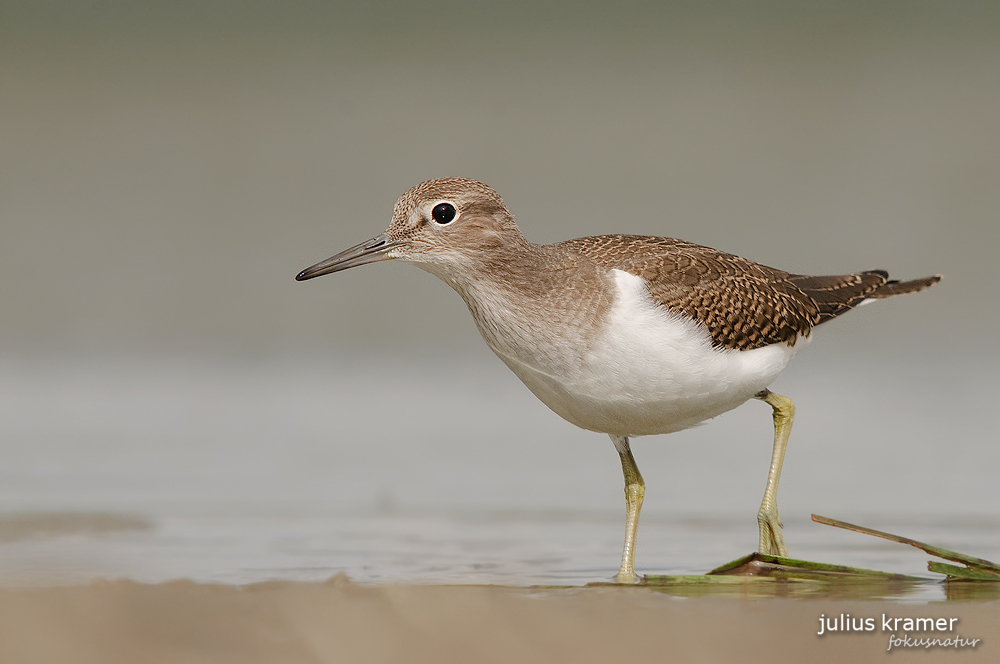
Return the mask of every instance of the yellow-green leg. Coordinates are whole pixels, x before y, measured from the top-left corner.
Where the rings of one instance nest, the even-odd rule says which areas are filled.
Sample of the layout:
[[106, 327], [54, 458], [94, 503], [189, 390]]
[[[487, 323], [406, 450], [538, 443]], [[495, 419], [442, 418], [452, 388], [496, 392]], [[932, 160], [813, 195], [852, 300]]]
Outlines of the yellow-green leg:
[[625, 483], [626, 515], [626, 524], [625, 537], [620, 570], [615, 578], [615, 582], [629, 584], [637, 582], [638, 578], [634, 570], [634, 555], [638, 522], [644, 495], [645, 485], [632, 455], [627, 437], [610, 435], [620, 455]]
[[763, 554], [787, 557], [788, 553], [783, 537], [781, 520], [777, 509], [776, 496], [784, 457], [793, 421], [795, 409], [793, 402], [789, 399], [766, 389], [754, 396], [772, 406], [775, 434], [773, 452], [765, 493], [757, 518], [759, 526], [759, 552]]

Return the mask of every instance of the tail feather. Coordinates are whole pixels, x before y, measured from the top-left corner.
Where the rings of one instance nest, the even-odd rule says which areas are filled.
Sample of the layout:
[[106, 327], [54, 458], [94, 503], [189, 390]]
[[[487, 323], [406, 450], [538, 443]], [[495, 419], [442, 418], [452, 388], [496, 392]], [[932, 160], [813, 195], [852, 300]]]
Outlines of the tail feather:
[[888, 281], [874, 290], [868, 297], [874, 299], [881, 299], [898, 295], [918, 292], [930, 287], [941, 280], [942, 275], [934, 275], [923, 278], [907, 281], [902, 281], [894, 280]]
[[787, 280], [815, 303], [818, 313], [816, 325], [840, 315], [868, 301], [921, 291], [940, 281], [942, 275], [936, 275], [909, 281], [889, 280], [887, 272], [882, 270], [872, 270], [849, 275], [814, 276], [794, 275]]

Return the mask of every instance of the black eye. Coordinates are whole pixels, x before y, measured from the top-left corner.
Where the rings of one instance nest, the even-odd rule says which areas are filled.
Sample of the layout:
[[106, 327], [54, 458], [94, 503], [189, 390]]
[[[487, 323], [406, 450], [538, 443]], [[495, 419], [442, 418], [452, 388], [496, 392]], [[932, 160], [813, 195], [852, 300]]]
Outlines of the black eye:
[[434, 221], [440, 224], [446, 224], [451, 222], [456, 217], [456, 209], [451, 203], [440, 203], [432, 209], [432, 216]]

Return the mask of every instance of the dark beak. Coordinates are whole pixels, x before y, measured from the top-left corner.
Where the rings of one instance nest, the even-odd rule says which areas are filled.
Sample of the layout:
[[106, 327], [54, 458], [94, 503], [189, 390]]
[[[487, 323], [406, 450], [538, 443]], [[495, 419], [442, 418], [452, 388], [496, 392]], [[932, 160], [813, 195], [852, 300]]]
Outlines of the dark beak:
[[385, 254], [399, 244], [389, 241], [386, 235], [382, 234], [376, 237], [361, 243], [304, 270], [296, 276], [296, 281], [302, 281], [366, 264], [386, 260], [393, 259]]

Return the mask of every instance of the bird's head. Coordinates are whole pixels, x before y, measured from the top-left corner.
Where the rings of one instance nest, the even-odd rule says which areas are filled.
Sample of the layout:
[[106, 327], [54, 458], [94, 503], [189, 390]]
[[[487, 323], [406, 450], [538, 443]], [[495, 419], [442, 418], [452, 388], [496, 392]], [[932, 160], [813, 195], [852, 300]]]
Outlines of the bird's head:
[[524, 241], [502, 199], [492, 188], [475, 180], [460, 178], [441, 178], [424, 182], [407, 191], [396, 203], [391, 223], [382, 234], [352, 247], [299, 273], [296, 279], [301, 281], [377, 261], [400, 259], [413, 263], [447, 280], [456, 274], [482, 264], [486, 257], [495, 257], [504, 247]]

